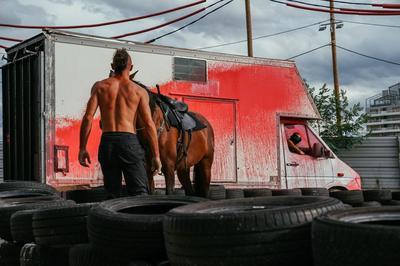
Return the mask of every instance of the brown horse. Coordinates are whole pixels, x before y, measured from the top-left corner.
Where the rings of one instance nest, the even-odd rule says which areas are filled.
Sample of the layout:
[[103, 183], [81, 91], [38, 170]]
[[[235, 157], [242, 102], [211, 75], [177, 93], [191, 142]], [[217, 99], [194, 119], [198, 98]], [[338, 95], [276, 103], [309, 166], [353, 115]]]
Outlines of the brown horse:
[[[158, 94], [150, 91], [143, 84], [133, 81], [137, 84], [145, 88], [149, 94], [149, 102], [153, 120], [157, 129], [160, 154], [160, 158], [162, 163], [162, 172], [165, 178], [166, 190], [166, 194], [170, 195], [174, 193], [175, 179], [175, 171], [177, 171], [177, 176], [185, 191], [185, 195], [193, 195], [207, 197], [211, 179], [211, 170], [214, 154], [214, 134], [212, 126], [205, 117], [198, 113], [194, 113], [197, 119], [207, 127], [191, 133], [191, 139], [188, 144], [189, 137], [187, 131], [185, 138], [187, 145], [187, 156], [182, 155], [183, 149], [178, 149], [179, 141], [181, 132], [176, 128], [169, 126], [165, 119], [163, 112], [157, 102]], [[151, 164], [152, 160], [147, 139], [147, 135], [143, 134], [141, 118], [139, 114], [137, 124], [139, 138], [144, 146], [146, 151], [146, 168], [149, 181], [150, 191], [152, 194], [155, 188], [154, 181], [151, 171]], [[193, 186], [190, 177], [190, 168], [194, 166]]]

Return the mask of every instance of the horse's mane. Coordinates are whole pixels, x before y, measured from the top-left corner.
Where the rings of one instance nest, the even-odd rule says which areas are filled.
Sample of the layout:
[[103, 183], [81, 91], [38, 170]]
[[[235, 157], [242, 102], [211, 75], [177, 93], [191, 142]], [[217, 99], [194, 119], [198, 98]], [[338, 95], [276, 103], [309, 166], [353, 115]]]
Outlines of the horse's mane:
[[139, 81], [133, 80], [133, 77], [131, 78], [132, 82], [133, 82], [144, 89], [148, 93], [149, 97], [149, 105], [152, 113], [154, 113], [154, 112], [156, 108], [156, 103], [157, 95], [155, 93], [151, 92], [149, 88], [145, 85]]

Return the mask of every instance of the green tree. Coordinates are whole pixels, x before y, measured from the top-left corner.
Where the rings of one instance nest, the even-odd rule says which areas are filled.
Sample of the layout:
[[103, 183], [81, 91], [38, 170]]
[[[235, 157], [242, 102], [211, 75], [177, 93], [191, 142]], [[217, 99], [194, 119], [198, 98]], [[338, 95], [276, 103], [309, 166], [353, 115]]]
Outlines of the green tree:
[[315, 128], [326, 143], [335, 151], [339, 149], [349, 149], [355, 144], [362, 142], [368, 134], [365, 133], [363, 125], [367, 122], [367, 115], [363, 113], [363, 109], [359, 103], [350, 106], [345, 90], [341, 90], [340, 97], [340, 105], [342, 118], [342, 122], [340, 127], [337, 126], [336, 121], [335, 97], [331, 89], [324, 84], [319, 90], [309, 86], [306, 81], [306, 83], [308, 90], [321, 116], [321, 120], [318, 120], [311, 123], [311, 126]]

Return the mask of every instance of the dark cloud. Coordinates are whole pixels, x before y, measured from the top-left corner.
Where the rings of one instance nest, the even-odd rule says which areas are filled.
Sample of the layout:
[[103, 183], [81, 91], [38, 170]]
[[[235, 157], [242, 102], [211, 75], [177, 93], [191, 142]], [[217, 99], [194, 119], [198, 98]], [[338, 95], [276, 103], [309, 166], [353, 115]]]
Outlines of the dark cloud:
[[[48, 0], [52, 6], [59, 5], [58, 10], [44, 10], [46, 5], [40, 6], [31, 0], [29, 5], [13, 0], [2, 0], [0, 19], [11, 23], [50, 24], [54, 22], [68, 24], [88, 23], [84, 14], [92, 14], [92, 19], [101, 21], [132, 17], [156, 12], [192, 2], [196, 0], [161, 1], [157, 0], [136, 1], [128, 0]], [[227, 6], [184, 30], [161, 39], [155, 43], [158, 44], [188, 48], [196, 48], [246, 39], [244, 0], [236, 0]], [[391, 85], [400, 81], [400, 67], [368, 59], [338, 49], [338, 61], [341, 86], [348, 90], [354, 102], [364, 102], [364, 98], [374, 94]], [[400, 51], [398, 47], [400, 29], [360, 25], [345, 23], [343, 28], [337, 31], [337, 41], [340, 46], [383, 59], [400, 62]], [[330, 15], [294, 9], [268, 1], [252, 0], [252, 9], [253, 35], [255, 37], [287, 30], [328, 19]], [[318, 32], [318, 25], [302, 30], [254, 41], [254, 52], [256, 56], [285, 59], [330, 42], [329, 30]], [[300, 72], [311, 84], [317, 87], [325, 83], [332, 87], [332, 71], [330, 46], [295, 59]], [[82, 29], [81, 32], [109, 36], [133, 31], [157, 25], [176, 18], [217, 1], [218, 0], [208, 0], [207, 3], [177, 12], [127, 24], [95, 29]], [[127, 38], [131, 40], [146, 41], [175, 29], [199, 17], [204, 13], [155, 31]], [[337, 19], [383, 24], [400, 25], [400, 17], [383, 17], [337, 16]], [[247, 51], [245, 42], [208, 50], [245, 55]], [[0, 28], [0, 34], [18, 37], [22, 36], [27, 37], [33, 35], [35, 31], [6, 30]], [[76, 12], [76, 20], [71, 23], [71, 12]], [[63, 16], [63, 10], [70, 10], [69, 16]], [[364, 0], [371, 3], [378, 1]], [[81, 12], [75, 10], [81, 7]], [[49, 15], [54, 13], [57, 17]]]

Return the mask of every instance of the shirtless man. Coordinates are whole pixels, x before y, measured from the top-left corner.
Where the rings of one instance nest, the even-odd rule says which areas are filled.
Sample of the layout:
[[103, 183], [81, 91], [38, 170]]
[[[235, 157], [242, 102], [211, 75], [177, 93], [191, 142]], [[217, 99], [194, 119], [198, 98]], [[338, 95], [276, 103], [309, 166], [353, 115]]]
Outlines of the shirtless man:
[[141, 117], [150, 140], [151, 150], [153, 154], [153, 174], [161, 172], [161, 163], [159, 153], [156, 129], [151, 114], [149, 103], [149, 97], [146, 91], [132, 82], [129, 78], [129, 73], [133, 67], [131, 59], [129, 55], [125, 49], [119, 49], [115, 52], [111, 66], [114, 72], [113, 76], [101, 81], [96, 82], [92, 87], [91, 94], [82, 122], [80, 132], [80, 142], [79, 161], [82, 166], [88, 167], [91, 162], [90, 157], [86, 149], [88, 139], [92, 126], [92, 121], [98, 107], [100, 107], [102, 130], [101, 142], [99, 148], [98, 158], [103, 172], [105, 189], [114, 197], [120, 196], [121, 189], [122, 173], [123, 173], [129, 195], [135, 195], [148, 194], [148, 181], [144, 164], [144, 151], [140, 144], [136, 135], [136, 123], [138, 112]]

